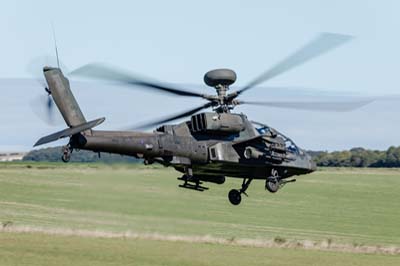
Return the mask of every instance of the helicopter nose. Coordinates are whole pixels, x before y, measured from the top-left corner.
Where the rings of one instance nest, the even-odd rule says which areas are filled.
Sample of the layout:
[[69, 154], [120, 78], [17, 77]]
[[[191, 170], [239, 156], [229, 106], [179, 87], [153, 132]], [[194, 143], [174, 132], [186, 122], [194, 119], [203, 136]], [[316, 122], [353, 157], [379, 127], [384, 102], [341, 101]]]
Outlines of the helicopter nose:
[[311, 155], [307, 153], [304, 154], [306, 154], [306, 158], [308, 161], [308, 168], [310, 173], [315, 171], [317, 170], [317, 166], [315, 161], [313, 159]]
[[310, 157], [309, 161], [310, 165], [310, 168], [311, 172], [312, 172], [316, 171], [317, 167], [316, 162]]

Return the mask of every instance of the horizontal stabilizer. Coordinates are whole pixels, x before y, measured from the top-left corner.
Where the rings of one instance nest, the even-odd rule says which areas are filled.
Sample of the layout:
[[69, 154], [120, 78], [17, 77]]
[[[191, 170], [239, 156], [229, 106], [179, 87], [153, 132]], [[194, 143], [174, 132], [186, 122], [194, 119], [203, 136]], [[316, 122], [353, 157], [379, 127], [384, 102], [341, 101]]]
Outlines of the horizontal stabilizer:
[[105, 118], [101, 118], [76, 126], [57, 132], [47, 136], [43, 137], [37, 141], [34, 145], [34, 147], [37, 146], [52, 142], [58, 140], [62, 138], [68, 137], [81, 132], [85, 131], [94, 127], [104, 122]]

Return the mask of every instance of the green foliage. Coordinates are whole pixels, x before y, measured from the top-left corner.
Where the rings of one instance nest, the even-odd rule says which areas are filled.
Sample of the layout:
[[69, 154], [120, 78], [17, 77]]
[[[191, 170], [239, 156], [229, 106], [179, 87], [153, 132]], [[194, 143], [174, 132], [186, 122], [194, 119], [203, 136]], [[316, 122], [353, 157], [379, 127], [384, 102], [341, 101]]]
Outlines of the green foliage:
[[400, 167], [400, 147], [390, 147], [387, 151], [369, 150], [362, 148], [354, 148], [348, 151], [322, 152], [309, 152], [313, 158], [316, 162], [318, 166], [341, 167]]

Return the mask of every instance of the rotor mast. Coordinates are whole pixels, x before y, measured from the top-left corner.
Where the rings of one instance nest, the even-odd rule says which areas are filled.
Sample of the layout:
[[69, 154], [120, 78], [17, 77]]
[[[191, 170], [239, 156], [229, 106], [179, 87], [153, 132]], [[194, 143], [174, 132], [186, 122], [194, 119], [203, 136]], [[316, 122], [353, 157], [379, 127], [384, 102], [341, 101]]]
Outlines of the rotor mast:
[[233, 110], [233, 103], [228, 94], [229, 86], [236, 81], [236, 74], [233, 70], [227, 69], [217, 69], [209, 71], [205, 74], [204, 78], [204, 82], [210, 87], [214, 87], [217, 93], [214, 100], [215, 104], [214, 105], [214, 110], [218, 113], [229, 113], [232, 108]]

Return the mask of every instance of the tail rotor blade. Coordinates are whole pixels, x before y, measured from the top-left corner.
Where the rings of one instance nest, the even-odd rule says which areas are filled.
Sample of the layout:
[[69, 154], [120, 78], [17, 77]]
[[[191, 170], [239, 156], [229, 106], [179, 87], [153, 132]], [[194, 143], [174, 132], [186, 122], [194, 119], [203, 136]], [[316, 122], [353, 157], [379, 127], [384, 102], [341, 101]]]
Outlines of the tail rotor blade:
[[47, 108], [49, 113], [52, 111], [53, 107], [53, 101], [50, 95], [49, 95], [47, 99]]
[[54, 102], [51, 97], [50, 95], [41, 95], [37, 97], [30, 101], [30, 106], [33, 112], [38, 117], [44, 122], [49, 125], [54, 126], [63, 124], [63, 120], [59, 113], [58, 113], [54, 107]]

